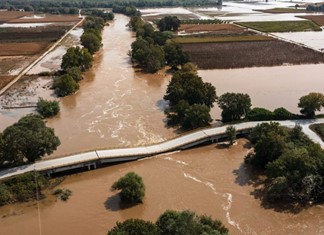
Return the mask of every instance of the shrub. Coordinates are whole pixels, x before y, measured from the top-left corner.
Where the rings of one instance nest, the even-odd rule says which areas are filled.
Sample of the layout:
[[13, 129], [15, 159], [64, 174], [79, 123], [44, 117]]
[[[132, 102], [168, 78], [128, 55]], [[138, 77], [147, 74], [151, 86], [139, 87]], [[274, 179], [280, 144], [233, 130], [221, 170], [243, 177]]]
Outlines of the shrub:
[[51, 101], [45, 100], [41, 98], [40, 98], [37, 104], [37, 110], [42, 116], [46, 118], [47, 117], [51, 117], [56, 115], [60, 110], [59, 102], [57, 101]]
[[75, 92], [79, 89], [79, 85], [78, 84], [70, 75], [66, 74], [57, 79], [56, 81], [55, 79], [54, 85], [55, 91], [58, 96], [63, 97], [71, 94]]
[[257, 121], [272, 120], [274, 116], [272, 112], [269, 110], [263, 108], [259, 108], [258, 107], [254, 108], [247, 113], [247, 119], [251, 121]]
[[117, 190], [115, 189], [121, 190], [120, 195], [120, 197], [123, 202], [130, 203], [135, 203], [142, 202], [142, 200], [145, 194], [145, 186], [141, 177], [135, 173], [133, 172], [129, 172], [131, 173], [128, 173], [113, 184], [112, 187], [113, 190]]
[[286, 109], [282, 107], [278, 108], [273, 111], [274, 117], [277, 120], [289, 120], [295, 117], [295, 115], [294, 114], [290, 112]]

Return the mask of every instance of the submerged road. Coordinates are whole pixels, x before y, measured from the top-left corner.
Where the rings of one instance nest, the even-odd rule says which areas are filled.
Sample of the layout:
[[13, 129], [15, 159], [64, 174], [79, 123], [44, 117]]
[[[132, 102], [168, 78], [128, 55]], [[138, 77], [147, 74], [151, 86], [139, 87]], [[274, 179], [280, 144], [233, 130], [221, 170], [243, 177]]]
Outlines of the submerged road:
[[[87, 167], [91, 170], [91, 167], [96, 168], [96, 163], [104, 163], [121, 162], [139, 159], [177, 150], [181, 150], [195, 146], [208, 141], [217, 141], [218, 139], [226, 137], [226, 126], [224, 126], [211, 128], [195, 131], [167, 141], [149, 146], [130, 148], [111, 149], [101, 150], [96, 150], [83, 153], [79, 153], [55, 159], [39, 161], [33, 164], [25, 165], [0, 171], [0, 179], [3, 179], [29, 172], [36, 170], [37, 171], [44, 172], [49, 174], [78, 168]], [[324, 150], [324, 144], [320, 137], [310, 130], [309, 126], [313, 124], [324, 124], [324, 118], [321, 119], [314, 119], [279, 121], [277, 122], [283, 126], [292, 128], [296, 125], [300, 125], [304, 133], [314, 142], [320, 144]], [[236, 129], [238, 134], [248, 133], [251, 129], [262, 123], [268, 123], [271, 121], [262, 121], [258, 122], [247, 122], [233, 125]]]

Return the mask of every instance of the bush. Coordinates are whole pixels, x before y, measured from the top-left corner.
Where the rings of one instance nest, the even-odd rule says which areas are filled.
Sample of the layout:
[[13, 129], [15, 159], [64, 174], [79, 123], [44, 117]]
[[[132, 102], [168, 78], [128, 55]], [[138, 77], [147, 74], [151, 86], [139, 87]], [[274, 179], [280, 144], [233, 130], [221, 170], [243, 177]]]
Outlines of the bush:
[[289, 120], [295, 118], [295, 115], [294, 114], [290, 112], [286, 109], [282, 107], [278, 108], [273, 111], [274, 117], [277, 120]]
[[60, 110], [59, 102], [57, 101], [51, 101], [45, 100], [41, 98], [40, 98], [37, 104], [37, 110], [42, 116], [46, 118], [47, 117], [51, 117], [56, 115]]
[[71, 94], [75, 92], [79, 89], [79, 85], [78, 84], [70, 75], [66, 74], [57, 79], [56, 81], [55, 79], [54, 85], [55, 91], [58, 96], [63, 97]]
[[123, 222], [124, 223], [117, 222], [115, 227], [108, 231], [108, 235], [123, 235], [121, 234], [128, 235], [158, 235], [160, 234], [157, 227], [154, 223], [147, 221], [146, 221], [139, 219], [129, 219]]
[[259, 108], [258, 107], [254, 108], [247, 113], [247, 119], [251, 121], [258, 121], [273, 120], [274, 115], [273, 114], [271, 111], [263, 108]]
[[83, 79], [81, 70], [77, 67], [70, 67], [72, 68], [68, 68], [66, 71], [66, 73], [72, 77], [74, 81], [78, 82]]
[[120, 195], [120, 197], [123, 202], [130, 203], [135, 203], [142, 202], [142, 200], [145, 194], [145, 186], [141, 177], [135, 173], [133, 172], [129, 172], [131, 173], [128, 173], [113, 184], [112, 187], [113, 190], [121, 190]]
[[5, 184], [1, 183], [0, 184], [0, 206], [10, 203], [12, 197], [10, 192], [8, 188]]

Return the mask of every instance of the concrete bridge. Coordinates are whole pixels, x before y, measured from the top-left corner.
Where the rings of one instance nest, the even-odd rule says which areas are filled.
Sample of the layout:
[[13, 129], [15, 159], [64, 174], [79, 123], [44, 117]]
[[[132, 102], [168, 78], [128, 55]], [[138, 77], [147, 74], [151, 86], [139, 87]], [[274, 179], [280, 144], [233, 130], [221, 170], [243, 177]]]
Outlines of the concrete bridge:
[[[89, 170], [97, 168], [97, 166], [102, 164], [122, 162], [131, 161], [149, 157], [160, 154], [178, 150], [182, 150], [196, 146], [205, 143], [211, 143], [226, 139], [226, 130], [227, 126], [222, 126], [199, 130], [198, 130], [164, 142], [148, 146], [139, 147], [101, 150], [97, 150], [86, 152], [49, 160], [42, 160], [32, 164], [20, 166], [0, 171], [0, 180], [33, 171], [38, 171], [48, 175], [55, 173], [63, 172], [75, 169], [82, 169], [84, 168]], [[309, 125], [324, 123], [324, 118], [320, 119], [309, 120], [300, 120], [278, 121], [282, 126], [293, 128], [296, 125], [300, 125], [304, 133], [315, 142], [320, 144], [323, 149], [324, 147], [324, 143], [316, 134], [309, 129]], [[233, 125], [236, 129], [238, 136], [246, 135], [255, 127], [259, 124], [264, 123], [268, 123], [271, 121], [261, 121], [259, 122], [247, 122]]]

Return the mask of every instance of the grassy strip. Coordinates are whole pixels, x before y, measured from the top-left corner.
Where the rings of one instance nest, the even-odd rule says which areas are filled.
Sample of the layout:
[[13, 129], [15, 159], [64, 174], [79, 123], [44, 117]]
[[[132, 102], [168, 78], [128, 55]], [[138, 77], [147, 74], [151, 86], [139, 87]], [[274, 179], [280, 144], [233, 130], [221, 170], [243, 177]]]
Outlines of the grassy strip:
[[324, 124], [312, 124], [314, 125], [310, 125], [310, 129], [316, 133], [322, 140], [323, 142], [324, 140]]
[[259, 35], [246, 35], [242, 36], [235, 36], [215, 37], [209, 37], [211, 36], [203, 37], [195, 37], [191, 36], [185, 37], [177, 37], [173, 39], [172, 40], [177, 43], [182, 44], [202, 43], [208, 43], [227, 42], [235, 42], [254, 41], [266, 41], [275, 40], [272, 38], [267, 36]]
[[265, 32], [290, 32], [311, 31], [322, 31], [320, 27], [318, 25], [311, 21], [272, 21], [268, 22], [242, 22], [236, 23], [242, 26]]
[[216, 19], [184, 19], [186, 20], [181, 20], [181, 24], [219, 24], [223, 23], [223, 21]]
[[262, 10], [254, 10], [257, 11], [262, 12], [275, 14], [288, 13], [303, 13], [307, 12], [307, 11], [303, 9], [287, 8], [272, 8], [274, 9]]

